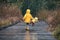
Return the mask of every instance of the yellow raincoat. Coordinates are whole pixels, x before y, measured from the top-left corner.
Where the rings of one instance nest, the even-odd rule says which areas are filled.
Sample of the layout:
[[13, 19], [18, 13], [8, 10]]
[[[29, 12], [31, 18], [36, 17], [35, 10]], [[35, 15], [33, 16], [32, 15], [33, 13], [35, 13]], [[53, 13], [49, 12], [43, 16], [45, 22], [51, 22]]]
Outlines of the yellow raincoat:
[[23, 19], [25, 23], [30, 23], [33, 18], [31, 14], [30, 13], [30, 9], [27, 9], [26, 13], [23, 18]]

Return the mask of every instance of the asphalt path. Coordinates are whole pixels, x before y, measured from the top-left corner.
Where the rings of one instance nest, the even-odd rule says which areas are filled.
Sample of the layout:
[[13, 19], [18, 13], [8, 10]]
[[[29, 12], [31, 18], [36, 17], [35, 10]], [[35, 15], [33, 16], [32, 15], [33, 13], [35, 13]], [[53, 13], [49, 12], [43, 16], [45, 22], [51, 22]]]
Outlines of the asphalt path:
[[0, 40], [56, 40], [52, 34], [50, 34], [52, 33], [47, 31], [48, 24], [43, 21], [39, 21], [41, 22], [35, 23], [35, 25], [33, 27], [30, 23], [29, 28], [31, 29], [28, 31], [25, 30], [26, 24], [23, 22], [17, 24], [13, 26], [6, 28], [2, 30], [0, 30]]

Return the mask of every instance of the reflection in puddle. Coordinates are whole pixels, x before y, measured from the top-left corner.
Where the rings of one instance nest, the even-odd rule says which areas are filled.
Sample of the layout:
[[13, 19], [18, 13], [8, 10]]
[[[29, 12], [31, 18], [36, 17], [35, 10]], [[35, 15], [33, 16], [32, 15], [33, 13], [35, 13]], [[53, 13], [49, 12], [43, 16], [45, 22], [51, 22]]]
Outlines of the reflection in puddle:
[[25, 38], [25, 40], [30, 40], [30, 35], [29, 31], [26, 31]]
[[26, 31], [25, 38], [25, 40], [38, 40], [37, 33], [31, 33], [28, 31]]
[[38, 40], [37, 33], [32, 33], [31, 36], [31, 40]]

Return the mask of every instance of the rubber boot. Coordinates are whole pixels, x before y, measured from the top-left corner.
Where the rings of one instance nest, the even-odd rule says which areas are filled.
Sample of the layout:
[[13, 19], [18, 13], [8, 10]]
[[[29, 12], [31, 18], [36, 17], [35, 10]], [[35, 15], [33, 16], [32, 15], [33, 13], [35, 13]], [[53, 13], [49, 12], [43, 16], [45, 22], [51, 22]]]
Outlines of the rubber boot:
[[26, 28], [25, 28], [28, 32], [29, 30], [29, 26], [26, 26]]

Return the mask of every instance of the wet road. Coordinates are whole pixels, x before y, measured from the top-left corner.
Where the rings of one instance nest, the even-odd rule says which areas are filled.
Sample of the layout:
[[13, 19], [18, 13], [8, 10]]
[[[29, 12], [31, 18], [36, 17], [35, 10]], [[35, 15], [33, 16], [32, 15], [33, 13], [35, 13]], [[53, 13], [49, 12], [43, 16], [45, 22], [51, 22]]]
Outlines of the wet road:
[[7, 28], [0, 31], [0, 40], [57, 40], [51, 35], [52, 34], [45, 29], [49, 26], [44, 22], [42, 21], [34, 24], [36, 25], [34, 26], [29, 25], [30, 27], [30, 31], [26, 31], [25, 28], [26, 24], [24, 23], [19, 23], [13, 26]]

